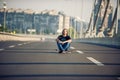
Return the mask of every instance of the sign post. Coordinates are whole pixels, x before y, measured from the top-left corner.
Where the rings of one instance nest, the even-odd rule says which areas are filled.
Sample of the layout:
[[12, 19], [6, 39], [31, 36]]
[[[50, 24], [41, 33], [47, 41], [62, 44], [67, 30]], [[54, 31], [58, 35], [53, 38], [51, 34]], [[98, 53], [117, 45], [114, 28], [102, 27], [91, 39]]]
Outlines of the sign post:
[[28, 29], [27, 31], [31, 34], [34, 32], [36, 32], [36, 29]]

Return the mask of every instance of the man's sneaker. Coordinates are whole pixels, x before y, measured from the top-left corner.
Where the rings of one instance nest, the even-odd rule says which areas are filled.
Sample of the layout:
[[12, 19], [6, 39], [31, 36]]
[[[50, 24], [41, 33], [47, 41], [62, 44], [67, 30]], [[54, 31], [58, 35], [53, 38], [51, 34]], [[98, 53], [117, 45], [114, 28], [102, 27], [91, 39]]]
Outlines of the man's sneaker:
[[71, 53], [71, 51], [66, 51], [66, 53]]
[[62, 53], [64, 51], [60, 51], [57, 53]]
[[65, 51], [61, 52], [64, 54], [67, 52]]

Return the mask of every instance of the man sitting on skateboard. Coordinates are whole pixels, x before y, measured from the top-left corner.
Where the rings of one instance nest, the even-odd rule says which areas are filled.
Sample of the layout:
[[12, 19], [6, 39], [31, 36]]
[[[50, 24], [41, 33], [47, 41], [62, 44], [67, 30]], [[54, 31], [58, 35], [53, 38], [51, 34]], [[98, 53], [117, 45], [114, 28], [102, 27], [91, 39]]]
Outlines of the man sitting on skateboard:
[[72, 41], [71, 37], [68, 35], [68, 33], [67, 29], [63, 29], [62, 34], [63, 35], [59, 35], [56, 40], [57, 41], [57, 45], [59, 50], [59, 53], [64, 53], [68, 52], [69, 48], [70, 48], [70, 44]]

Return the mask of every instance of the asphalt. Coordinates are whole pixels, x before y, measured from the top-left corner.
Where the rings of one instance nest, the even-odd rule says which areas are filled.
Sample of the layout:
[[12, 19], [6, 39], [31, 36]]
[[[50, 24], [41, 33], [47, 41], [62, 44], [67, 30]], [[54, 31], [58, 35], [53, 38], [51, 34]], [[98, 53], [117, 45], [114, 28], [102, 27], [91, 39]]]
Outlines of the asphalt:
[[1, 41], [0, 44], [0, 80], [120, 80], [120, 49], [112, 48], [104, 46], [95, 45], [82, 43], [78, 42], [72, 42], [71, 47], [71, 49], [72, 53], [63, 54], [59, 54], [57, 50], [57, 46], [54, 40], [48, 40], [46, 41], [37, 41], [33, 42], [21, 41]]

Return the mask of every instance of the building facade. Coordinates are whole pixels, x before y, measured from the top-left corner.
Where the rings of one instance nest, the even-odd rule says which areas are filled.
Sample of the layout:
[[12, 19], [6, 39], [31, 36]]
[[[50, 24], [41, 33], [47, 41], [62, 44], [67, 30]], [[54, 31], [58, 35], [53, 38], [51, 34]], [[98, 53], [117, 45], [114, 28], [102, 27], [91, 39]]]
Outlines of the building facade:
[[[81, 21], [83, 24], [83, 29], [87, 28], [86, 27], [84, 24], [86, 23], [82, 21], [76, 19], [76, 17], [67, 16], [67, 15], [62, 12], [58, 12], [54, 10], [47, 10], [36, 12], [30, 9], [23, 10], [21, 9], [16, 9], [10, 8], [12, 9], [7, 9], [6, 12], [2, 9], [0, 9], [0, 23], [3, 27], [4, 23], [4, 20], [5, 22], [5, 27], [7, 28], [7, 32], [13, 32], [15, 31], [16, 33], [27, 34], [40, 34], [44, 35], [49, 34], [59, 34], [61, 33], [63, 28], [71, 29], [69, 28], [72, 27], [76, 33], [76, 34], [79, 33], [80, 35], [81, 27], [80, 29], [81, 25]], [[6, 14], [5, 20], [4, 19], [4, 15]]]
[[[12, 9], [8, 9], [6, 12], [5, 25], [7, 29], [9, 32], [16, 31], [18, 33], [26, 33], [24, 34], [31, 33], [28, 31], [32, 30], [30, 31], [34, 30], [34, 32], [32, 33], [39, 34], [55, 34], [58, 28], [59, 24], [58, 25], [59, 21], [59, 16], [56, 12], [52, 10], [53, 11], [43, 11], [39, 13], [36, 13], [36, 12], [29, 9], [24, 10], [20, 9], [15, 9], [17, 10], [10, 8]], [[2, 9], [0, 9], [0, 24], [3, 25], [4, 25], [4, 10]]]

